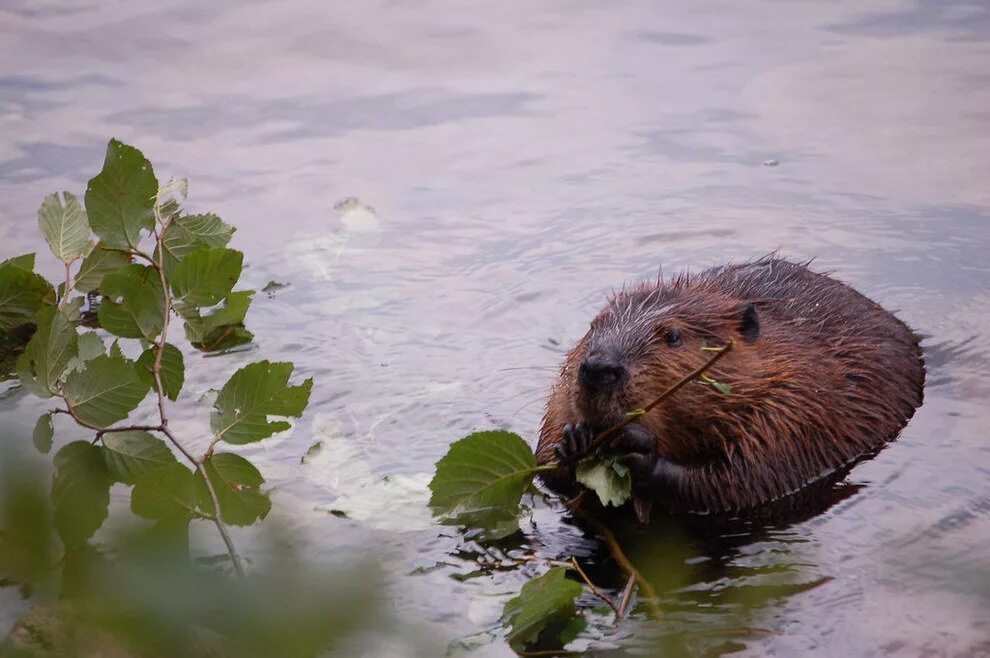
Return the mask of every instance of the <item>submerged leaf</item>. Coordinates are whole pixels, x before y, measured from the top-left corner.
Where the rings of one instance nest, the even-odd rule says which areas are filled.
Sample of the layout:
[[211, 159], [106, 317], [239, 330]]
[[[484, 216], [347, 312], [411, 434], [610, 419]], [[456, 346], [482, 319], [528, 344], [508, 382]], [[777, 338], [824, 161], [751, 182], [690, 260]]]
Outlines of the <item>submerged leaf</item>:
[[46, 307], [37, 314], [37, 330], [27, 345], [25, 352], [18, 358], [17, 365], [18, 375], [23, 386], [39, 397], [47, 398], [58, 393], [57, 382], [78, 350], [78, 335], [66, 312], [58, 310], [54, 307]]
[[41, 231], [56, 257], [65, 263], [69, 263], [86, 255], [92, 247], [90, 239], [90, 230], [85, 211], [74, 195], [63, 191], [61, 199], [59, 193], [54, 193], [45, 198], [38, 212], [38, 223]]
[[104, 296], [99, 309], [100, 325], [111, 334], [127, 338], [143, 338], [151, 342], [161, 332], [165, 318], [165, 302], [159, 274], [151, 267], [131, 264], [104, 276], [101, 285], [101, 291]]
[[530, 447], [515, 433], [504, 431], [475, 432], [452, 444], [446, 455], [436, 463], [436, 475], [430, 483], [431, 494], [430, 507], [448, 522], [483, 528], [505, 527], [506, 521], [517, 517], [521, 496], [531, 484], [536, 467], [535, 457]]
[[107, 517], [111, 480], [99, 448], [86, 441], [77, 441], [65, 445], [54, 457], [55, 471], [52, 492], [55, 527], [64, 543], [71, 545], [83, 543], [91, 537]]
[[584, 590], [579, 583], [566, 579], [567, 568], [555, 567], [543, 575], [532, 579], [523, 585], [519, 595], [506, 603], [500, 620], [511, 627], [506, 641], [515, 649], [522, 649], [540, 639], [547, 641], [552, 638], [539, 637], [550, 627], [554, 626], [556, 630], [556, 645], [561, 646], [572, 639], [584, 626], [584, 620], [576, 614], [575, 600]]
[[138, 248], [142, 230], [151, 231], [154, 225], [154, 204], [158, 186], [151, 164], [140, 151], [111, 138], [108, 145], [104, 166], [100, 174], [89, 181], [85, 197], [85, 202], [91, 228], [108, 247], [127, 250]]
[[177, 304], [175, 309], [185, 321], [185, 329], [186, 337], [195, 348], [209, 352], [226, 349], [249, 342], [253, 339], [253, 335], [244, 327], [243, 322], [255, 291], [248, 290], [230, 293], [222, 305], [206, 315], [200, 315], [199, 310], [194, 307]]
[[161, 467], [177, 463], [175, 456], [162, 440], [145, 431], [124, 431], [104, 434], [102, 440], [104, 457], [109, 473], [113, 480], [133, 485], [143, 474]]
[[282, 421], [269, 422], [268, 415], [300, 417], [307, 404], [312, 386], [312, 379], [307, 379], [299, 386], [287, 386], [288, 379], [294, 367], [292, 363], [274, 363], [267, 361], [259, 361], [239, 369], [222, 388], [214, 405], [215, 410], [211, 415], [211, 424], [215, 439], [234, 444], [245, 444], [266, 438], [277, 432], [289, 429], [290, 423]]
[[[223, 521], [231, 525], [246, 526], [266, 517], [271, 508], [271, 502], [266, 492], [259, 490], [264, 481], [259, 471], [248, 460], [233, 453], [216, 453], [202, 463], [217, 495]], [[209, 514], [213, 514], [214, 508], [201, 474], [196, 472], [196, 490], [200, 509]]]
[[80, 420], [99, 428], [105, 428], [127, 417], [145, 397], [149, 389], [148, 385], [141, 379], [134, 362], [127, 359], [104, 355], [95, 358], [88, 362], [82, 370], [70, 372], [65, 381], [65, 399]]

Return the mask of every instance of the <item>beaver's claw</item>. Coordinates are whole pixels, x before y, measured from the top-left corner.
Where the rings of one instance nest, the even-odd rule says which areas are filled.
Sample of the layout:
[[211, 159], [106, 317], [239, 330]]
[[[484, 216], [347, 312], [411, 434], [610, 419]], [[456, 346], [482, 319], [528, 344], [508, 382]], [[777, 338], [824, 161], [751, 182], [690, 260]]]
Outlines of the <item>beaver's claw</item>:
[[566, 424], [563, 430], [563, 439], [556, 447], [555, 452], [562, 463], [572, 463], [586, 456], [590, 448], [594, 434], [589, 424], [583, 421], [576, 424]]

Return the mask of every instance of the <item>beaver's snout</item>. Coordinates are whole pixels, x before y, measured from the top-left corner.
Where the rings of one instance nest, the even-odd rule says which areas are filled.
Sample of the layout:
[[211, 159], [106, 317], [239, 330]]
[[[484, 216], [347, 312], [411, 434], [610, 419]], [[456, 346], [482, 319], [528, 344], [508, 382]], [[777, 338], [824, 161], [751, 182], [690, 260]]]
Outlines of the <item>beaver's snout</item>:
[[617, 388], [626, 378], [629, 373], [616, 356], [604, 351], [596, 350], [589, 353], [580, 366], [578, 376], [581, 385], [595, 392], [601, 392]]

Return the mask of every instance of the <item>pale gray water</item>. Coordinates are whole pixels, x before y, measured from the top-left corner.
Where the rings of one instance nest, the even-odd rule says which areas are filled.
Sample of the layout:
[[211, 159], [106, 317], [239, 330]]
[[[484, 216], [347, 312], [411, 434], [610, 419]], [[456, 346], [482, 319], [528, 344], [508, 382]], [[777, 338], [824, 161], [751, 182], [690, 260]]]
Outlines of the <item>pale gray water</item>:
[[[701, 644], [760, 655], [984, 655], [990, 652], [990, 410], [990, 316], [990, 10], [985, 3], [885, 0], [865, 10], [859, 2], [394, 2], [65, 2], [2, 0], [0, 15], [0, 256], [43, 249], [34, 214], [44, 195], [63, 188], [79, 194], [101, 165], [106, 140], [113, 135], [143, 149], [161, 177], [190, 177], [192, 210], [212, 209], [239, 228], [233, 246], [246, 252], [245, 284], [256, 288], [273, 279], [292, 283], [272, 297], [258, 296], [248, 320], [260, 343], [256, 351], [194, 362], [186, 387], [200, 393], [241, 364], [255, 358], [294, 360], [301, 374], [317, 378], [309, 413], [291, 436], [247, 450], [276, 487], [276, 514], [307, 535], [312, 554], [339, 555], [370, 540], [382, 545], [399, 609], [435, 632], [441, 643], [488, 628], [524, 577], [514, 572], [459, 582], [449, 575], [473, 569], [454, 555], [456, 533], [432, 526], [421, 505], [424, 484], [449, 443], [475, 428], [508, 427], [535, 442], [544, 393], [564, 350], [583, 333], [608, 289], [629, 279], [768, 253], [811, 259], [876, 299], [925, 335], [929, 373], [926, 403], [897, 442], [851, 472], [847, 497], [814, 518], [783, 529], [691, 545], [688, 554], [657, 557], [697, 565], [683, 589], [669, 588], [668, 630], [685, 630]], [[527, 539], [547, 555], [586, 554], [597, 546], [547, 509]], [[750, 626], [758, 633], [740, 633], [725, 596], [781, 581], [805, 586], [766, 599]], [[0, 401], [5, 427], [28, 431], [45, 405], [16, 393]], [[595, 646], [636, 646], [636, 621]], [[341, 217], [333, 205], [348, 196], [374, 207], [377, 219], [355, 210]], [[10, 588], [0, 591], [8, 624], [24, 606]], [[322, 512], [339, 494], [353, 513], [350, 521]], [[461, 565], [412, 577], [404, 573], [439, 560]], [[192, 435], [205, 406], [178, 411]], [[307, 466], [299, 458], [319, 438], [329, 446]], [[498, 641], [477, 655], [509, 655]]]

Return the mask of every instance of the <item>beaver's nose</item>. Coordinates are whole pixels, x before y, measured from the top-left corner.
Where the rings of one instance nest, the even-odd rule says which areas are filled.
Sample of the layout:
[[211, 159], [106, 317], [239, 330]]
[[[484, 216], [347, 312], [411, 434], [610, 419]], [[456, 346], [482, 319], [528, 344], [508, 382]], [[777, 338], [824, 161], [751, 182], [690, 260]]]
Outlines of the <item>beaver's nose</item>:
[[615, 358], [599, 352], [593, 352], [585, 358], [579, 369], [579, 380], [581, 384], [593, 390], [602, 391], [616, 387], [626, 374], [624, 366]]

